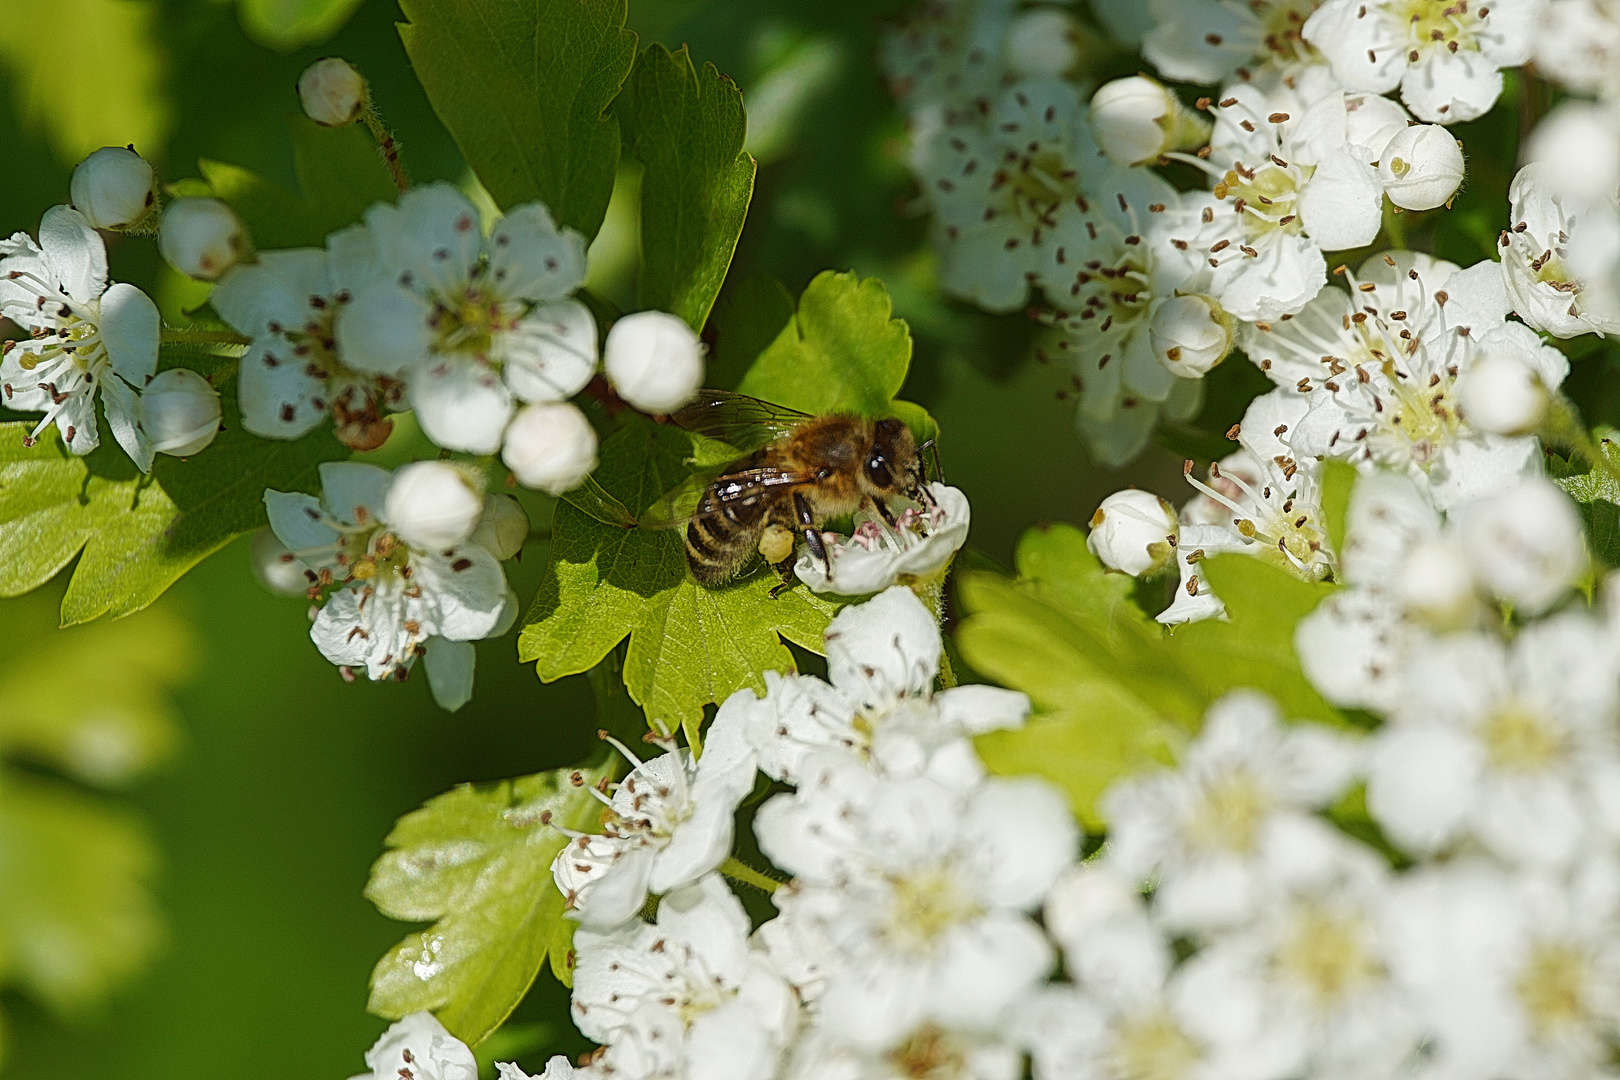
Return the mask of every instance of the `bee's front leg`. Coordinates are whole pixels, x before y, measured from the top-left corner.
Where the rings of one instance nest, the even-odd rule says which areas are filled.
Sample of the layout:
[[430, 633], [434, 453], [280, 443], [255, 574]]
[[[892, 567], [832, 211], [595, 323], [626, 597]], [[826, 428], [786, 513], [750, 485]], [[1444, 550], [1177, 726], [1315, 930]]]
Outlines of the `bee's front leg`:
[[812, 556], [822, 561], [828, 578], [832, 575], [830, 556], [822, 539], [809, 504], [802, 493], [794, 493], [794, 503], [800, 529]]
[[891, 529], [897, 529], [898, 527], [896, 519], [885, 500], [880, 497], [873, 496], [869, 500], [879, 514]]

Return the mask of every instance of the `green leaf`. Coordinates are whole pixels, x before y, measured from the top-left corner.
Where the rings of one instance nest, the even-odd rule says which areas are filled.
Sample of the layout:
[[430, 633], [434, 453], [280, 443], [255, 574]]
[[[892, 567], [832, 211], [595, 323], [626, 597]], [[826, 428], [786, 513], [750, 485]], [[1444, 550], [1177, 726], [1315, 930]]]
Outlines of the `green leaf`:
[[563, 898], [553, 883], [550, 866], [567, 839], [558, 829], [588, 830], [600, 815], [600, 805], [587, 789], [605, 776], [601, 771], [560, 770], [491, 784], [459, 786], [401, 819], [386, 840], [389, 850], [375, 863], [365, 894], [386, 916], [405, 921], [434, 922], [427, 931], [411, 934], [379, 961], [372, 975], [369, 1010], [394, 1020], [417, 1010], [433, 1010], [452, 1033], [474, 1046], [499, 1027], [528, 991], [548, 954], [572, 932]]
[[[549, 564], [519, 639], [519, 659], [533, 662], [545, 682], [589, 670], [628, 636], [623, 680], [653, 727], [666, 731], [700, 722], [705, 704], [719, 702], [744, 685], [762, 691], [764, 670], [793, 671], [795, 665], [784, 639], [818, 652], [834, 606], [798, 587], [774, 599], [768, 593], [779, 580], [764, 567], [739, 583], [713, 590], [699, 585], [688, 573], [679, 529], [623, 529], [604, 524], [572, 506], [561, 503], [555, 513]], [[671, 426], [651, 423], [634, 419], [603, 442], [596, 478], [605, 490], [638, 515], [685, 479], [695, 456], [719, 463], [732, 456], [728, 448]]]
[[104, 429], [100, 447], [82, 458], [70, 455], [53, 432], [47, 432], [32, 449], [21, 444], [33, 423], [0, 424], [0, 596], [16, 596], [42, 585], [80, 554], [62, 603], [61, 624], [70, 626], [105, 615], [122, 616], [146, 607], [198, 561], [264, 521], [263, 490], [317, 490], [319, 463], [349, 454], [325, 428], [296, 441], [264, 440], [241, 429], [233, 377], [220, 383], [224, 429], [207, 449], [186, 460], [160, 455], [150, 476], [142, 476]]
[[872, 277], [861, 281], [855, 274], [825, 271], [812, 280], [799, 299], [795, 316], [758, 358], [738, 388], [741, 393], [810, 413], [845, 411], [871, 416], [886, 416], [905, 379], [913, 348], [906, 322], [892, 317], [892, 303], [883, 282]]
[[777, 280], [765, 274], [757, 273], [736, 280], [723, 292], [714, 312], [710, 327], [714, 339], [708, 362], [707, 385], [721, 389], [735, 389], [754, 362], [777, 337], [795, 315], [794, 299]]
[[1593, 554], [1609, 567], [1620, 566], [1620, 482], [1615, 479], [1620, 473], [1620, 446], [1612, 429], [1601, 429], [1596, 433], [1598, 453], [1603, 457], [1600, 465], [1584, 472], [1576, 473], [1577, 464], [1549, 454], [1549, 474], [1578, 503]]
[[360, 4], [361, 0], [239, 0], [239, 12], [242, 24], [250, 37], [262, 44], [281, 50], [290, 50], [326, 39], [338, 31]]
[[[117, 0], [6, 0], [0, 22], [0, 65], [10, 69], [10, 99], [17, 103], [25, 123], [44, 132], [59, 163], [71, 166], [102, 145], [132, 145], [149, 156], [160, 154], [172, 122], [163, 50], [159, 40], [164, 14], [158, 5]], [[71, 60], [65, 64], [63, 52], [71, 48]]]
[[135, 821], [61, 785], [8, 771], [0, 781], [0, 861], [7, 869], [0, 877], [0, 972], [37, 999], [61, 1013], [81, 1012], [146, 963], [161, 939], [161, 926], [147, 885], [157, 859], [145, 831]]
[[753, 188], [756, 163], [742, 150], [747, 128], [742, 97], [735, 84], [711, 63], [696, 71], [685, 46], [673, 54], [657, 43], [641, 53], [612, 110], [621, 122], [625, 151], [645, 167], [641, 185], [641, 266], [636, 298], [642, 308], [669, 311], [682, 317], [694, 330], [701, 331], [722, 285], [745, 220]]
[[1357, 476], [1354, 466], [1342, 461], [1330, 460], [1322, 464], [1322, 497], [1321, 504], [1329, 541], [1334, 551], [1343, 555], [1351, 495]]
[[1022, 730], [989, 733], [976, 741], [992, 772], [1041, 774], [1065, 788], [1080, 819], [1093, 829], [1104, 825], [1097, 801], [1112, 782], [1157, 762], [1166, 762], [1199, 727], [1207, 706], [1232, 689], [1248, 686], [1272, 694], [1288, 717], [1345, 722], [1304, 680], [1292, 651], [1293, 627], [1327, 591], [1327, 587], [1306, 584], [1259, 560], [1236, 555], [1207, 560], [1205, 570], [1231, 613], [1231, 622], [1212, 620], [1167, 633], [1135, 606], [1131, 579], [1105, 571], [1086, 547], [1084, 534], [1072, 526], [1058, 525], [1030, 531], [1018, 546], [1016, 582], [986, 571], [964, 574], [957, 595], [965, 614], [956, 638], [964, 659], [977, 672], [1030, 695], [1037, 714]]
[[377, 148], [362, 125], [327, 129], [300, 115], [287, 118], [295, 168], [302, 195], [296, 195], [239, 166], [205, 159], [198, 165], [213, 193], [232, 207], [250, 231], [258, 248], [323, 247], [329, 233], [359, 221], [366, 208], [379, 201], [393, 201], [399, 194]]
[[538, 199], [559, 222], [593, 238], [602, 222], [613, 187], [619, 152], [619, 120], [605, 113], [631, 69], [636, 49], [635, 34], [624, 29], [626, 0], [400, 0], [407, 21], [399, 29], [413, 67], [439, 117], [492, 198], [502, 209]]

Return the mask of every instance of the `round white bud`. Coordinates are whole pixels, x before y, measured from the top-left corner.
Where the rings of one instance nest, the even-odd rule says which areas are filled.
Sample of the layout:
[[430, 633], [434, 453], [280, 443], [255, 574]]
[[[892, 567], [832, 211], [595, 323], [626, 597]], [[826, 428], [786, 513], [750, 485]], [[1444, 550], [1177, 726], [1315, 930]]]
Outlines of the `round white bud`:
[[273, 531], [267, 527], [256, 530], [251, 543], [250, 556], [255, 576], [262, 585], [273, 593], [290, 596], [305, 595], [312, 581], [306, 564], [286, 548]]
[[604, 371], [621, 398], [638, 410], [654, 414], [670, 413], [693, 400], [704, 379], [703, 346], [695, 332], [679, 317], [660, 311], [645, 311], [621, 317], [611, 328], [603, 345]]
[[329, 127], [342, 127], [356, 122], [365, 112], [368, 99], [368, 89], [365, 80], [353, 66], [339, 57], [325, 57], [313, 62], [300, 76], [297, 86], [299, 98], [306, 115], [317, 123]]
[[206, 197], [186, 197], [175, 201], [164, 212], [159, 231], [159, 249], [164, 258], [177, 270], [193, 278], [212, 281], [217, 279], [240, 260], [249, 247], [246, 230], [233, 211], [222, 200]]
[[506, 431], [502, 459], [524, 486], [560, 495], [578, 485], [597, 467], [597, 435], [582, 412], [570, 403], [529, 404], [517, 412]]
[[1460, 145], [1446, 128], [1432, 124], [1421, 124], [1408, 127], [1395, 134], [1385, 147], [1377, 169], [1391, 201], [1398, 207], [1415, 211], [1433, 209], [1447, 203], [1456, 192], [1464, 177], [1465, 165]]
[[1149, 329], [1155, 355], [1168, 370], [1184, 378], [1200, 378], [1224, 359], [1231, 349], [1233, 337], [1230, 317], [1214, 298], [1196, 294], [1170, 297], [1158, 305], [1151, 318]]
[[1501, 353], [1485, 353], [1465, 374], [1456, 388], [1463, 418], [1475, 429], [1499, 435], [1516, 436], [1531, 434], [1541, 426], [1550, 402], [1550, 396], [1537, 373], [1515, 356]]
[[1588, 560], [1581, 520], [1572, 500], [1550, 480], [1532, 476], [1499, 493], [1462, 506], [1452, 516], [1460, 544], [1466, 552], [1476, 580], [1499, 599], [1511, 603], [1524, 615], [1539, 615], [1561, 600], [1587, 570]]
[[1026, 78], [1061, 77], [1075, 66], [1080, 57], [1074, 20], [1070, 14], [1058, 8], [1036, 8], [1017, 15], [1008, 27], [1003, 40], [1004, 60], [1012, 74]]
[[144, 220], [155, 204], [154, 173], [151, 165], [130, 147], [104, 147], [92, 153], [76, 166], [70, 182], [70, 195], [73, 205], [94, 228], [112, 230], [126, 229]]
[[405, 465], [395, 472], [384, 502], [383, 515], [391, 531], [409, 546], [426, 551], [439, 551], [455, 547], [470, 536], [477, 526], [484, 504], [482, 486], [476, 477], [456, 465], [444, 461], [428, 460]]
[[1381, 158], [1386, 147], [1395, 136], [1408, 128], [1412, 119], [1403, 107], [1391, 99], [1373, 93], [1345, 94], [1346, 120], [1346, 144], [1368, 151], [1368, 161], [1375, 161]]
[[499, 560], [503, 561], [514, 557], [528, 539], [530, 528], [529, 517], [515, 497], [502, 493], [493, 493], [485, 496], [483, 511], [478, 524], [469, 541], [487, 549]]
[[220, 396], [203, 376], [188, 369], [176, 368], [160, 372], [147, 383], [141, 393], [139, 401], [141, 427], [156, 452], [185, 457], [197, 453], [209, 445], [218, 433], [221, 416]]
[[1394, 590], [1406, 612], [1441, 630], [1457, 629], [1467, 624], [1477, 607], [1475, 584], [1466, 555], [1454, 544], [1437, 537], [1416, 542], [1402, 562], [1394, 583]]
[[1105, 567], [1136, 577], [1162, 569], [1171, 560], [1179, 534], [1179, 523], [1175, 512], [1168, 502], [1154, 494], [1136, 489], [1125, 489], [1107, 497], [1101, 504], [1091, 520], [1087, 546]]
[[1155, 161], [1162, 153], [1203, 142], [1209, 131], [1208, 122], [1183, 106], [1176, 96], [1160, 83], [1144, 76], [1132, 76], [1107, 82], [1093, 94], [1087, 121], [1099, 146], [1110, 159], [1122, 165], [1136, 165]]

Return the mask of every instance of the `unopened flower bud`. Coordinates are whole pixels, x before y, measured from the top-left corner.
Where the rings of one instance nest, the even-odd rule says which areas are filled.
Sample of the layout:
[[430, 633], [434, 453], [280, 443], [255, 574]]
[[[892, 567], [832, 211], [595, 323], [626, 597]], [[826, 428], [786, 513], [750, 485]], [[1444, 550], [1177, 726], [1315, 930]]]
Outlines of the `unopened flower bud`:
[[256, 530], [251, 543], [250, 557], [255, 576], [265, 588], [279, 595], [304, 595], [310, 584], [307, 565], [285, 547], [268, 527]]
[[1457, 391], [1463, 417], [1476, 429], [1500, 435], [1515, 436], [1531, 434], [1539, 428], [1547, 412], [1550, 396], [1537, 373], [1515, 356], [1501, 353], [1485, 353], [1466, 373], [1459, 383]]
[[1572, 500], [1550, 480], [1532, 476], [1499, 493], [1463, 506], [1452, 514], [1460, 544], [1467, 553], [1475, 579], [1490, 592], [1525, 615], [1539, 615], [1557, 603], [1586, 571], [1588, 562], [1581, 520]]
[[1106, 567], [1135, 577], [1154, 572], [1164, 567], [1171, 559], [1180, 530], [1176, 513], [1169, 503], [1152, 493], [1135, 489], [1126, 489], [1109, 496], [1103, 501], [1091, 520], [1087, 547]]
[[1003, 40], [1004, 59], [1011, 74], [1027, 78], [1061, 77], [1073, 69], [1080, 58], [1076, 22], [1068, 12], [1055, 8], [1037, 8], [1020, 13], [1011, 21]]
[[185, 457], [197, 453], [209, 445], [218, 433], [221, 416], [220, 396], [204, 377], [191, 370], [177, 368], [160, 372], [147, 383], [140, 397], [141, 427], [156, 452]]
[[661, 311], [644, 311], [620, 318], [608, 333], [604, 346], [604, 369], [618, 394], [633, 407], [647, 413], [662, 414], [671, 412], [692, 401], [704, 378], [703, 347], [697, 336], [681, 318]]
[[158, 241], [161, 254], [175, 269], [193, 278], [212, 281], [218, 278], [244, 255], [249, 246], [246, 231], [234, 212], [222, 200], [206, 197], [186, 197], [173, 202], [163, 213]]
[[1398, 103], [1386, 97], [1371, 93], [1345, 95], [1346, 119], [1346, 143], [1369, 152], [1368, 161], [1379, 160], [1391, 140], [1410, 126], [1410, 116]]
[[1456, 192], [1464, 176], [1465, 166], [1459, 143], [1446, 128], [1431, 123], [1409, 126], [1396, 134], [1385, 147], [1377, 170], [1390, 199], [1396, 206], [1415, 211], [1432, 209], [1446, 204]]
[[1156, 356], [1167, 369], [1184, 378], [1199, 378], [1221, 362], [1230, 351], [1233, 339], [1231, 318], [1213, 298], [1196, 294], [1170, 297], [1156, 308], [1150, 323], [1150, 336]]
[[1440, 630], [1458, 629], [1467, 624], [1477, 606], [1475, 585], [1466, 556], [1452, 543], [1439, 539], [1420, 540], [1407, 554], [1394, 581], [1394, 590], [1406, 612]]
[[297, 86], [300, 101], [307, 116], [319, 124], [330, 127], [342, 127], [353, 123], [364, 114], [369, 93], [365, 80], [353, 66], [339, 57], [326, 57], [313, 62], [300, 76]]
[[435, 551], [452, 548], [468, 538], [477, 526], [484, 504], [482, 488], [476, 476], [449, 462], [428, 460], [406, 465], [396, 471], [385, 498], [383, 514], [392, 532], [409, 546], [422, 550]]
[[1164, 152], [1201, 142], [1209, 130], [1204, 121], [1182, 105], [1177, 97], [1161, 84], [1144, 76], [1132, 76], [1107, 82], [1093, 95], [1088, 117], [1092, 132], [1099, 146], [1109, 158], [1122, 165], [1135, 165], [1154, 161]]
[[584, 414], [570, 403], [529, 404], [518, 412], [506, 430], [502, 459], [524, 486], [557, 494], [570, 490], [582, 482], [597, 467], [597, 436]]
[[482, 513], [477, 527], [470, 538], [472, 543], [481, 545], [502, 561], [512, 558], [519, 552], [529, 536], [530, 524], [528, 516], [516, 498], [507, 494], [486, 494]]
[[139, 223], [146, 217], [155, 203], [154, 174], [151, 165], [130, 147], [102, 147], [80, 162], [73, 172], [70, 187], [72, 204], [94, 228], [112, 230], [124, 229]]

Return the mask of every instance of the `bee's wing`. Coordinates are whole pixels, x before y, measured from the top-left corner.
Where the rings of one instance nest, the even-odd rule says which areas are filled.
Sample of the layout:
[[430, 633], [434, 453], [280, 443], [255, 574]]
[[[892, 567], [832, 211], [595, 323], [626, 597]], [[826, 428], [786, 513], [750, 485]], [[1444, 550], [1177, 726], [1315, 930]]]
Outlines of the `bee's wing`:
[[733, 392], [701, 389], [696, 400], [672, 415], [674, 422], [685, 429], [745, 450], [757, 449], [783, 438], [812, 417], [808, 414]]
[[751, 504], [773, 493], [813, 483], [814, 474], [768, 466], [727, 472], [726, 465], [713, 469], [695, 473], [650, 506], [637, 519], [641, 528], [667, 528], [685, 524], [695, 517], [719, 512], [729, 506]]

